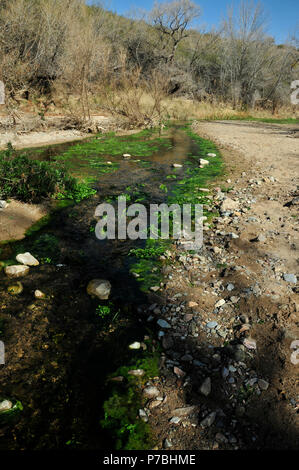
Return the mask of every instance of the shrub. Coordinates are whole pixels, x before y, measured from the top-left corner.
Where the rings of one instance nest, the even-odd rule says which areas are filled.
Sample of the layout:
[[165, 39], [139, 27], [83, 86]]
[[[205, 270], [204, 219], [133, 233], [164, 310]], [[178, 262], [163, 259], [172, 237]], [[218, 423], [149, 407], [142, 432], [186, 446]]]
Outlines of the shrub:
[[6, 198], [13, 197], [24, 202], [40, 202], [43, 198], [52, 197], [63, 199], [72, 199], [78, 202], [85, 198], [90, 196], [95, 193], [86, 183], [78, 182], [77, 179], [69, 175], [61, 163], [32, 160], [23, 155], [16, 155], [11, 145], [8, 145], [7, 150], [0, 154], [0, 194], [1, 198]]

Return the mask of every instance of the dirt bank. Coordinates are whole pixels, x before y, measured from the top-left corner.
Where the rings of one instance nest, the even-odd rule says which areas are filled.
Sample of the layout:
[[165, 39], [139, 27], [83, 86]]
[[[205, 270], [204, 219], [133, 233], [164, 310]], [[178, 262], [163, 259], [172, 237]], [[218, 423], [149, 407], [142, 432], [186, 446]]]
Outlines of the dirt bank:
[[293, 200], [298, 194], [298, 126], [272, 125], [225, 121], [197, 124], [197, 133], [218, 143], [226, 164], [226, 175], [214, 189], [212, 198], [220, 213], [212, 227], [206, 227], [204, 234], [204, 247], [200, 255], [172, 254], [172, 267], [164, 272], [168, 278], [165, 288], [165, 303], [157, 298], [148, 313], [155, 312], [158, 318], [163, 314], [170, 327], [164, 331], [162, 342], [165, 352], [162, 362], [162, 379], [155, 384], [164, 398], [163, 404], [151, 409], [152, 403], [147, 404], [151, 423], [159, 440], [158, 448], [185, 449], [270, 449], [295, 448], [298, 444], [298, 363], [291, 360], [292, 344], [299, 339], [298, 252], [298, 207]]

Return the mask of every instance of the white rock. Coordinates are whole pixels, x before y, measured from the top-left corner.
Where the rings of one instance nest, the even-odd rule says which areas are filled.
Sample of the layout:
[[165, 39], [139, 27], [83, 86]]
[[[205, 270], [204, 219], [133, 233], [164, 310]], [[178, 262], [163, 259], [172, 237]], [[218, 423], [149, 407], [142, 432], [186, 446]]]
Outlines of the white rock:
[[35, 293], [34, 294], [36, 299], [41, 299], [45, 298], [45, 294], [43, 292], [39, 290], [35, 290]]
[[215, 157], [218, 156], [214, 153], [208, 153], [207, 156], [210, 157]]
[[215, 305], [215, 308], [219, 308], [223, 306], [226, 302], [224, 299], [219, 300]]
[[143, 376], [145, 372], [143, 371], [145, 370], [139, 369], [136, 369], [128, 371], [128, 374], [131, 375], [139, 377]]
[[22, 265], [12, 265], [14, 266], [9, 266], [5, 267], [5, 274], [10, 278], [17, 278], [22, 277], [28, 274], [30, 269], [28, 266]]
[[8, 203], [4, 200], [0, 200], [0, 209], [5, 209], [8, 205]]
[[7, 400], [2, 400], [4, 401], [0, 402], [0, 413], [3, 412], [7, 411], [11, 409], [12, 409], [13, 405], [11, 401]]
[[147, 386], [143, 391], [143, 395], [147, 398], [155, 398], [159, 396], [160, 394], [159, 389], [158, 391], [157, 387], [151, 386]]
[[210, 162], [209, 161], [204, 159], [200, 159], [199, 161], [200, 165], [208, 165]]
[[182, 168], [183, 166], [184, 165], [174, 163], [172, 166], [174, 167], [172, 168]]
[[129, 345], [129, 349], [133, 350], [137, 350], [140, 349], [141, 345], [141, 343], [139, 342], [135, 342]]
[[256, 350], [257, 346], [256, 345], [256, 341], [254, 339], [250, 338], [245, 338], [243, 342], [243, 345], [248, 349], [252, 350]]
[[111, 285], [109, 281], [105, 280], [97, 279], [93, 279], [95, 280], [90, 281], [87, 287], [87, 293], [92, 296], [97, 297], [101, 300], [107, 300], [109, 297], [111, 290]]
[[142, 420], [143, 421], [147, 423], [148, 421], [148, 417], [146, 411], [142, 409], [139, 409], [139, 416]]
[[239, 208], [239, 204], [238, 201], [235, 201], [229, 198], [227, 198], [222, 202], [221, 207], [221, 209], [223, 212], [232, 210], [236, 210]]
[[37, 266], [39, 265], [39, 261], [28, 252], [20, 254], [19, 253], [16, 257], [16, 260], [20, 263], [24, 265], [31, 266]]

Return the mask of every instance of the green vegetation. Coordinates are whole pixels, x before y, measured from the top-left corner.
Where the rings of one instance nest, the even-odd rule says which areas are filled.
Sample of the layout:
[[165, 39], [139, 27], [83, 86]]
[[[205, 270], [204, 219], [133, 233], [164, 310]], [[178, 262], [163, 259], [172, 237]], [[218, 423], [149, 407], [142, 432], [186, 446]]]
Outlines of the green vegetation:
[[28, 202], [40, 202], [43, 198], [52, 197], [60, 199], [70, 199], [79, 202], [95, 193], [85, 182], [78, 182], [74, 177], [70, 176], [64, 167], [60, 164], [53, 162], [50, 163], [45, 161], [31, 160], [25, 155], [17, 155], [11, 145], [9, 144], [6, 151], [0, 153], [0, 193], [2, 198], [14, 197], [21, 201]]
[[[110, 378], [121, 376], [124, 378], [123, 383], [114, 384], [111, 380], [111, 390], [108, 397], [103, 406], [104, 417], [101, 421], [101, 426], [109, 432], [115, 444], [115, 449], [120, 450], [145, 450], [149, 449], [153, 446], [154, 440], [148, 425], [138, 418], [138, 412], [142, 405], [141, 387], [151, 378], [159, 376], [159, 352], [150, 353], [146, 351], [137, 353], [143, 355], [137, 359], [134, 357], [129, 361], [129, 365], [120, 367], [112, 374]], [[144, 375], [140, 377], [128, 374], [129, 370], [140, 369], [144, 371]]]

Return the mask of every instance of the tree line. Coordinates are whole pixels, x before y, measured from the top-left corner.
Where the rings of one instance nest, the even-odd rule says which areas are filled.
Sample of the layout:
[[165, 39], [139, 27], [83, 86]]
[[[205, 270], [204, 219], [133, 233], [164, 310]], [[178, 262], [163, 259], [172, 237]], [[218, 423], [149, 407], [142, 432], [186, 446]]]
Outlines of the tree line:
[[[299, 51], [296, 31], [286, 44], [277, 45], [272, 37], [267, 35], [265, 29], [266, 20], [261, 4], [249, 0], [241, 2], [237, 11], [231, 9], [218, 30], [202, 31], [200, 22], [201, 8], [190, 0], [176, 0], [169, 2], [156, 3], [149, 13], [140, 13], [131, 18], [122, 17], [107, 10], [97, 3], [91, 5], [79, 0], [0, 0], [0, 78], [5, 84], [8, 107], [15, 107], [20, 99], [34, 99], [46, 109], [59, 96], [61, 105], [72, 108], [75, 99], [85, 120], [89, 118], [91, 106], [105, 107], [110, 111], [140, 121], [161, 115], [161, 103], [164, 96], [182, 96], [199, 101], [227, 102], [236, 109], [248, 109], [256, 107], [271, 108], [274, 113], [278, 106], [289, 104], [291, 82], [298, 78]], [[145, 91], [152, 98], [147, 106], [139, 106]]]

